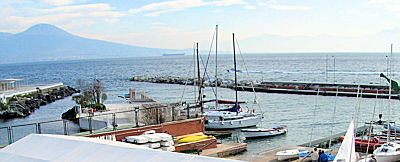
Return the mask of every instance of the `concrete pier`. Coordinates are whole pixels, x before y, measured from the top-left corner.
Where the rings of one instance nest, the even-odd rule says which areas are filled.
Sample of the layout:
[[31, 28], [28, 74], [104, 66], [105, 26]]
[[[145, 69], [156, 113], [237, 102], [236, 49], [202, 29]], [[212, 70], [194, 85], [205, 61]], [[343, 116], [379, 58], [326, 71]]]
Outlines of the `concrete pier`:
[[[360, 85], [356, 84], [338, 83], [323, 83], [301, 82], [263, 82], [244, 80], [238, 81], [238, 91], [251, 91], [271, 93], [297, 94], [308, 95], [336, 96], [357, 97], [357, 95], [361, 97], [368, 98], [389, 98], [389, 88], [387, 85], [367, 84]], [[199, 85], [197, 79], [191, 78], [176, 77], [172, 76], [154, 75], [147, 75], [145, 76], [136, 76], [131, 78], [130, 81], [143, 82], [166, 84], [195, 85]], [[225, 88], [229, 88], [234, 89], [234, 80], [229, 79], [225, 80], [220, 79], [216, 80], [208, 80], [202, 79], [202, 86], [210, 86], [214, 87], [216, 83], [220, 87]], [[391, 99], [399, 99], [397, 94], [392, 90], [391, 95]], [[356, 92], [360, 86], [359, 93]]]

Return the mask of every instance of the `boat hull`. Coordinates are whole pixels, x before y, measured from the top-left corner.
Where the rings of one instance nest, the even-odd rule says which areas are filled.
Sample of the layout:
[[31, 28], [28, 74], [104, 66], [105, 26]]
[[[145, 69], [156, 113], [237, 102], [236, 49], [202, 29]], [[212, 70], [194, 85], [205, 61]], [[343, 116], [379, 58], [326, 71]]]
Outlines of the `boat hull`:
[[254, 126], [258, 124], [261, 121], [262, 117], [260, 116], [254, 116], [250, 117], [246, 117], [242, 119], [229, 120], [223, 121], [207, 121], [205, 124], [205, 128], [208, 129], [229, 129], [244, 128]]
[[280, 161], [291, 159], [298, 158], [299, 154], [302, 153], [308, 153], [308, 151], [306, 150], [292, 149], [294, 150], [290, 150], [280, 151], [276, 153], [276, 156], [279, 162]]
[[378, 162], [394, 162], [399, 161], [400, 157], [400, 154], [396, 154], [398, 155], [376, 155], [376, 158]]
[[270, 137], [280, 135], [286, 134], [287, 132], [287, 128], [283, 128], [285, 129], [277, 129], [266, 131], [257, 131], [257, 128], [256, 130], [255, 128], [253, 132], [252, 129], [244, 130], [242, 130], [242, 132], [246, 138], [255, 138]]

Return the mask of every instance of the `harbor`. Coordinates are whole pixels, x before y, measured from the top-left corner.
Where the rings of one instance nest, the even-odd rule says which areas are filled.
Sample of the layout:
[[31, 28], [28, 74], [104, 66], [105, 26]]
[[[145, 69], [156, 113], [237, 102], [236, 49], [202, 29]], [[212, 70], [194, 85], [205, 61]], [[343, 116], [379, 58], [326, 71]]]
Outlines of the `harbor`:
[[[257, 161], [277, 158], [273, 156], [280, 150], [299, 148], [310, 149], [299, 145], [310, 143], [310, 133], [313, 132], [311, 142], [317, 146], [319, 142], [325, 146], [331, 130], [336, 134], [345, 130], [356, 101], [355, 97], [323, 96], [321, 90], [319, 95], [294, 95], [283, 93], [256, 93], [262, 106], [262, 110], [254, 109], [258, 112], [265, 112], [263, 119], [257, 127], [267, 128], [276, 125], [287, 125], [289, 131], [284, 135], [265, 138], [243, 140], [244, 135], [239, 129], [229, 130], [225, 137], [217, 137], [218, 133], [205, 130], [204, 133], [216, 137], [217, 141], [210, 145], [217, 148], [200, 149], [213, 141], [209, 138], [205, 143], [201, 143], [194, 149], [194, 144], [189, 144], [185, 150], [192, 150], [191, 155], [202, 155], [247, 161]], [[186, 105], [181, 109], [176, 106], [183, 102], [193, 106], [193, 86], [183, 86], [187, 84], [166, 84], [143, 82], [133, 82], [125, 79], [119, 82], [107, 82], [107, 90], [109, 98], [105, 104], [110, 110], [101, 114], [97, 110], [91, 117], [88, 110], [82, 110], [86, 113], [80, 115], [84, 120], [92, 117], [93, 121], [99, 119], [107, 122], [107, 128], [89, 130], [80, 130], [79, 125], [76, 133], [74, 123], [64, 120], [50, 120], [50, 124], [46, 121], [7, 125], [0, 130], [5, 136], [0, 139], [7, 139], [4, 144], [8, 145], [8, 130], [12, 131], [10, 138], [13, 143], [32, 133], [50, 133], [50, 125], [56, 125], [58, 134], [73, 136], [94, 136], [108, 132], [116, 134], [123, 130], [130, 130], [132, 134], [126, 134], [132, 136], [142, 134], [147, 131], [137, 131], [148, 124], [157, 126], [181, 121], [188, 118]], [[135, 108], [139, 104], [146, 104], [151, 108], [156, 105], [161, 109], [171, 110], [175, 105], [177, 111], [171, 111], [165, 119], [157, 115], [148, 123], [141, 119], [142, 117], [138, 114], [138, 123], [136, 125]], [[360, 98], [360, 121], [370, 120], [375, 98]], [[234, 88], [224, 87], [217, 89], [222, 99], [233, 99]], [[248, 105], [254, 107], [253, 98], [248, 91], [238, 91], [239, 101], [246, 101]], [[197, 120], [196, 115], [200, 117], [200, 108], [189, 111], [190, 120]], [[213, 99], [213, 94], [210, 86], [204, 86], [206, 99]], [[129, 99], [129, 90], [128, 86], [136, 90], [135, 94], [134, 105]], [[60, 102], [64, 103], [71, 99], [67, 98], [42, 107], [38, 112], [44, 111], [47, 107]], [[332, 122], [332, 113], [335, 106], [334, 101], [338, 99], [335, 121]], [[102, 139], [115, 139], [121, 142], [125, 137], [116, 138], [112, 136], [98, 136]], [[160, 127], [154, 127], [156, 133], [165, 133]], [[336, 151], [341, 143], [333, 143], [333, 147]], [[378, 105], [388, 101], [377, 98]], [[21, 129], [32, 130], [20, 135]], [[132, 117], [132, 120], [126, 120], [123, 114]], [[67, 81], [65, 84], [71, 85], [75, 80]], [[126, 73], [124, 78], [131, 78], [130, 74]], [[398, 106], [398, 102], [392, 102], [392, 106]], [[144, 112], [143, 107], [139, 107], [139, 112]], [[383, 118], [388, 118], [387, 114], [383, 112]], [[30, 116], [34, 117], [39, 114], [35, 112]], [[130, 105], [128, 110], [122, 105]], [[294, 110], [302, 113], [293, 113]], [[154, 101], [158, 103], [145, 103]], [[153, 112], [157, 114], [156, 108]], [[312, 89], [313, 92], [319, 89]], [[248, 109], [243, 105], [244, 110]], [[391, 118], [396, 118], [396, 114]], [[317, 118], [313, 119], [314, 114]], [[114, 113], [116, 121], [114, 122]], [[272, 154], [267, 156], [263, 154]]]

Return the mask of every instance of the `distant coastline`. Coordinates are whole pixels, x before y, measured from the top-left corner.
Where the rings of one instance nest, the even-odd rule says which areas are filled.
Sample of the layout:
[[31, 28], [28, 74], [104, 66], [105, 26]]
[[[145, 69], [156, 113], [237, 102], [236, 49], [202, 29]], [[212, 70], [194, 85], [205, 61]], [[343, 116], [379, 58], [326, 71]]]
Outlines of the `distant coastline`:
[[183, 56], [186, 54], [184, 53], [166, 53], [162, 54], [162, 56]]

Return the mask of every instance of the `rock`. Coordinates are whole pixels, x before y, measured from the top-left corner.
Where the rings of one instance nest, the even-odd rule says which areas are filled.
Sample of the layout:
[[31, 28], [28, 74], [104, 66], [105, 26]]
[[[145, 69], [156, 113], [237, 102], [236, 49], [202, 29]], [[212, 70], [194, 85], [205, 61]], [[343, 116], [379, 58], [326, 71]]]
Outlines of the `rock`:
[[62, 119], [70, 120], [76, 122], [78, 122], [78, 119], [76, 117], [76, 113], [75, 109], [76, 110], [78, 106], [74, 106], [74, 107], [70, 109], [62, 114]]
[[16, 100], [10, 101], [10, 107], [9, 107], [11, 111], [1, 111], [0, 114], [0, 119], [10, 119], [20, 117], [24, 117], [28, 115], [36, 109], [41, 107], [42, 106], [55, 101], [58, 99], [61, 99], [65, 97], [70, 96], [75, 93], [80, 92], [75, 89], [71, 87], [67, 86], [65, 87], [61, 87], [58, 89], [53, 89], [47, 94], [35, 94], [30, 98], [18, 98], [17, 96]]

